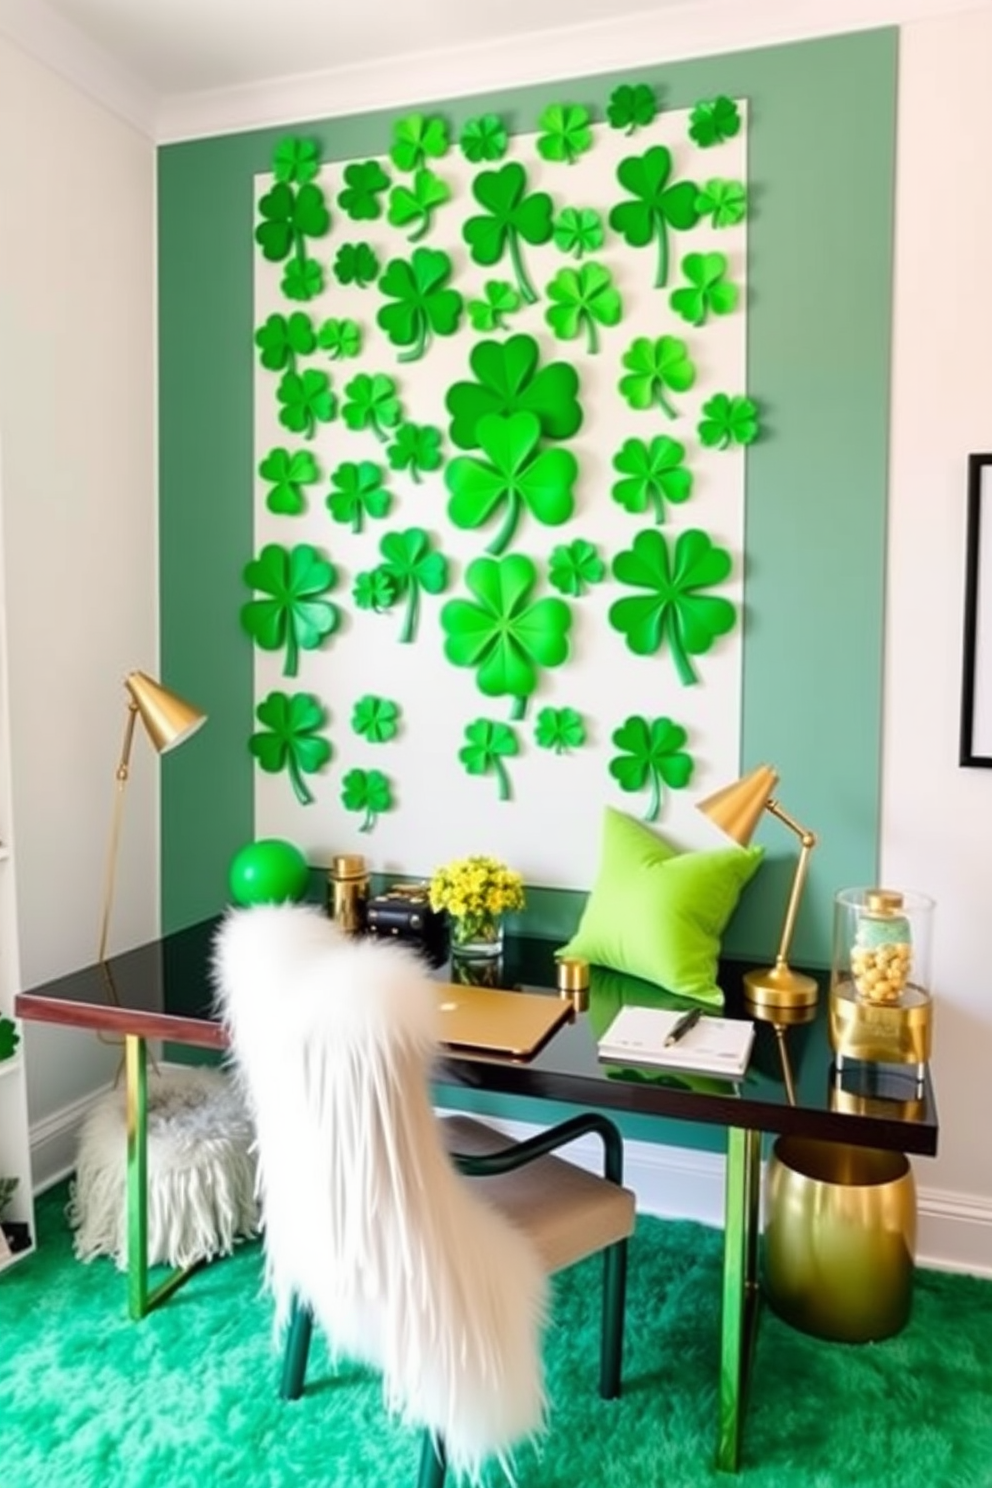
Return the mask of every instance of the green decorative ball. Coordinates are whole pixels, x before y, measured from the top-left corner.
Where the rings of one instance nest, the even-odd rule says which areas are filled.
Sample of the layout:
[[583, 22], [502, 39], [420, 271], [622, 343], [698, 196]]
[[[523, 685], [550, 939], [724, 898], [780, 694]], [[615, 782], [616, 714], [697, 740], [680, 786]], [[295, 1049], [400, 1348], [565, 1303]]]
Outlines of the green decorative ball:
[[276, 839], [263, 839], [246, 845], [236, 853], [230, 865], [229, 876], [230, 892], [235, 903], [244, 906], [262, 903], [297, 901], [305, 896], [309, 879], [309, 869], [306, 859], [299, 849], [287, 841]]

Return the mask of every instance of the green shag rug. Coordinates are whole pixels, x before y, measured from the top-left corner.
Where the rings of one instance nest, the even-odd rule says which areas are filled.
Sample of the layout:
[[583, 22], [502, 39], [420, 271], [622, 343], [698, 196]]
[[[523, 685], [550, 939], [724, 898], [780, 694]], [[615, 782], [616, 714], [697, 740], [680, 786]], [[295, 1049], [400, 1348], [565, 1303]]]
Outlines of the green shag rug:
[[[0, 1483], [10, 1488], [415, 1488], [420, 1434], [384, 1418], [376, 1375], [347, 1366], [334, 1375], [316, 1337], [303, 1400], [283, 1404], [276, 1393], [280, 1359], [272, 1338], [270, 1306], [260, 1290], [260, 1247], [254, 1243], [197, 1273], [163, 1307], [136, 1325], [126, 1319], [124, 1279], [109, 1259], [83, 1265], [73, 1258], [64, 1184], [40, 1198], [37, 1211], [39, 1250], [0, 1279]], [[992, 1488], [992, 1282], [919, 1270], [910, 1325], [894, 1340], [858, 1346], [823, 1343], [793, 1331], [765, 1309], [759, 1334], [739, 1485], [750, 1488]], [[642, 1218], [632, 1240], [623, 1399], [606, 1403], [597, 1395], [599, 1266], [590, 1261], [557, 1279], [546, 1349], [551, 1414], [542, 1443], [518, 1453], [519, 1488], [726, 1488], [735, 1481], [713, 1470], [721, 1274], [721, 1234], [701, 1225]]]

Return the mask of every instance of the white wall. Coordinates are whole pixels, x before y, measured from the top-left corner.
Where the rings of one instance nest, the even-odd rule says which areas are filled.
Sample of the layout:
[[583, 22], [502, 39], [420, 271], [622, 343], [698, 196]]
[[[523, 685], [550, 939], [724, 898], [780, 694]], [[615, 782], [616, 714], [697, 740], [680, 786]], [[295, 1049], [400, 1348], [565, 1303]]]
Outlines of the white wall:
[[[154, 429], [154, 149], [150, 141], [0, 37], [0, 427], [3, 439], [13, 804], [22, 976], [27, 985], [95, 958], [106, 837], [125, 710], [122, 676], [135, 665], [157, 673], [157, 585]], [[137, 739], [122, 845], [112, 944], [121, 947], [154, 935], [158, 924], [157, 762]], [[31, 1116], [41, 1118], [113, 1074], [119, 1055], [94, 1039], [34, 1025], [25, 1032]]]

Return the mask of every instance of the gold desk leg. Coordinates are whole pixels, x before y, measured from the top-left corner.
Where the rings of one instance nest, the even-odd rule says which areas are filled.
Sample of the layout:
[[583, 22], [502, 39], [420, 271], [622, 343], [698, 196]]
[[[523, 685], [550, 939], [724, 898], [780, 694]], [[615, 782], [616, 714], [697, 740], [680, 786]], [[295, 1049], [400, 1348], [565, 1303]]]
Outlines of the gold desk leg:
[[739, 1464], [749, 1374], [757, 1323], [758, 1301], [757, 1257], [760, 1172], [760, 1131], [730, 1127], [728, 1133], [725, 1210], [725, 1239], [722, 1314], [719, 1425], [716, 1465], [720, 1471], [737, 1472]]

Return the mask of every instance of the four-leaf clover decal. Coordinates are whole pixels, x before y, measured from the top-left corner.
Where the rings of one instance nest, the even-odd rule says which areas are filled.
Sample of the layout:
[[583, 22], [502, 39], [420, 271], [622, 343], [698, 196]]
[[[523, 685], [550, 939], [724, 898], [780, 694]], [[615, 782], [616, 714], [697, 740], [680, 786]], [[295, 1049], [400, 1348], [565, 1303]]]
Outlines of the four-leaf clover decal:
[[302, 806], [312, 804], [314, 797], [303, 777], [318, 772], [331, 758], [331, 745], [318, 731], [326, 721], [324, 708], [312, 693], [288, 694], [274, 690], [255, 708], [256, 719], [265, 727], [250, 737], [249, 750], [262, 769], [269, 773], [287, 772], [297, 799]]
[[726, 580], [732, 568], [730, 554], [714, 544], [707, 533], [692, 528], [679, 535], [672, 556], [664, 536], [653, 528], [636, 534], [632, 548], [617, 555], [611, 568], [617, 581], [646, 591], [643, 596], [619, 599], [609, 608], [608, 622], [626, 637], [628, 648], [637, 655], [651, 655], [667, 642], [683, 686], [699, 681], [689, 657], [707, 652], [716, 638], [731, 631], [736, 621], [736, 607], [725, 598], [699, 592]]
[[559, 709], [548, 707], [541, 710], [537, 715], [535, 731], [535, 740], [539, 747], [552, 750], [558, 755], [571, 748], [578, 748], [586, 741], [586, 729], [581, 715], [573, 709], [567, 707]]
[[606, 567], [594, 544], [582, 539], [576, 539], [568, 545], [559, 545], [552, 549], [549, 561], [548, 582], [561, 593], [576, 598], [586, 593], [589, 587], [602, 581], [606, 575]]
[[400, 710], [398, 704], [393, 701], [371, 694], [359, 698], [354, 707], [351, 720], [352, 731], [362, 736], [370, 743], [384, 743], [393, 740], [398, 732]]
[[257, 559], [251, 560], [244, 569], [244, 581], [253, 589], [266, 594], [270, 598], [249, 601], [241, 610], [242, 626], [260, 647], [267, 650], [285, 649], [284, 676], [297, 675], [299, 651], [316, 649], [338, 624], [338, 609], [324, 597], [336, 582], [336, 573], [332, 565], [310, 544], [299, 544], [290, 550], [278, 544], [266, 544]]
[[704, 446], [725, 450], [735, 444], [745, 446], [751, 444], [759, 436], [760, 428], [756, 405], [750, 398], [719, 393], [704, 403], [702, 408], [703, 418], [697, 427], [700, 439]]
[[682, 789], [689, 783], [694, 767], [693, 758], [682, 749], [687, 740], [686, 730], [667, 717], [660, 717], [650, 722], [638, 715], [632, 715], [612, 734], [612, 742], [622, 752], [610, 762], [609, 770], [624, 792], [635, 792], [650, 786], [650, 798], [643, 819], [651, 823], [656, 820], [660, 809], [663, 785], [673, 789]]
[[537, 149], [542, 158], [550, 162], [573, 163], [592, 146], [592, 133], [588, 110], [581, 106], [569, 104], [554, 104], [543, 110], [537, 125], [544, 132], [537, 137]]

